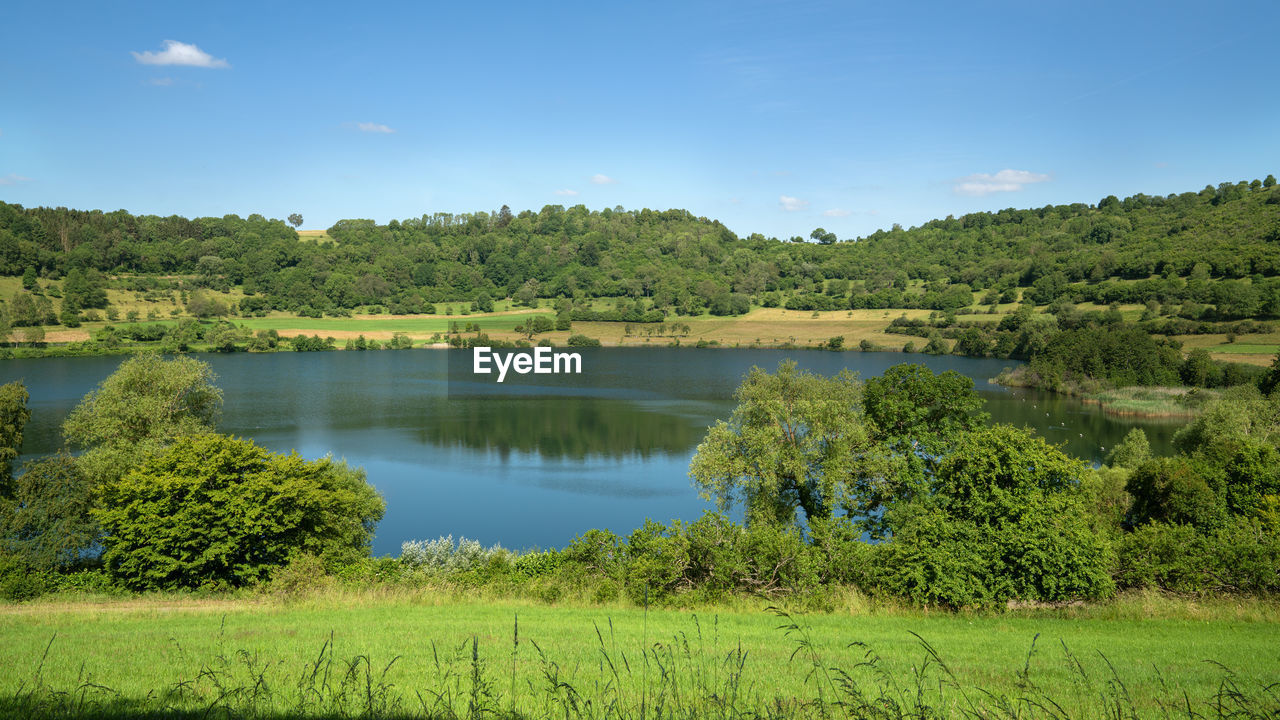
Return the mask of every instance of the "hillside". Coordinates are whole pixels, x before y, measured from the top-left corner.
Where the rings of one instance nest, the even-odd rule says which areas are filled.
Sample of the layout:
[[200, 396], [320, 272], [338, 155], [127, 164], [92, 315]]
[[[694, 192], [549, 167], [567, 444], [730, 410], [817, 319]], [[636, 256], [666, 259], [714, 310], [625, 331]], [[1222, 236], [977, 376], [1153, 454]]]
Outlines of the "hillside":
[[[1280, 316], [1280, 186], [1270, 177], [1173, 195], [1106, 198], [1098, 202], [964, 215], [845, 241], [815, 229], [816, 242], [736, 235], [720, 223], [688, 212], [548, 206], [536, 211], [425, 215], [400, 221], [344, 220], [325, 231], [297, 232], [284, 222], [257, 215], [194, 219], [0, 205], [0, 282], [9, 326], [29, 329], [20, 338], [33, 343], [87, 341], [111, 322], [236, 317], [252, 329], [307, 330], [311, 325], [288, 318], [335, 318], [330, 334], [342, 340], [367, 332], [391, 334], [390, 316], [437, 318], [406, 327], [412, 340], [438, 340], [451, 329], [447, 315], [556, 308], [562, 332], [570, 321], [613, 344], [681, 339], [728, 344], [816, 344], [842, 335], [848, 348], [862, 340], [891, 350], [904, 346], [885, 332], [934, 340], [930, 350], [1031, 358], [1046, 333], [1106, 322], [1140, 322], [1146, 334], [1174, 339], [1186, 348], [1206, 348], [1217, 359], [1265, 365], [1277, 349], [1274, 320]], [[497, 338], [518, 341], [524, 319], [485, 321]], [[608, 323], [673, 323], [690, 330], [613, 328]], [[1038, 308], [1034, 323], [1006, 319], [1020, 303]], [[1038, 327], [1036, 337], [999, 332]]]

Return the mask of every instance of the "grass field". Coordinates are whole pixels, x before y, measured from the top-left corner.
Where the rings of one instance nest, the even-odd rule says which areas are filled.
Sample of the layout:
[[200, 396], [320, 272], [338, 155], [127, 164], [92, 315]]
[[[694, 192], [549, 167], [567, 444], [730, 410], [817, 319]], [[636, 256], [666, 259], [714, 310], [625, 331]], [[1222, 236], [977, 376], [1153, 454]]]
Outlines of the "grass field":
[[331, 243], [336, 245], [337, 241], [327, 234], [327, 230], [298, 230], [297, 233], [301, 241], [306, 242], [312, 242], [320, 244]]
[[695, 612], [468, 599], [438, 594], [386, 596], [325, 594], [297, 601], [166, 599], [84, 602], [49, 601], [0, 608], [0, 634], [6, 651], [0, 666], [0, 697], [28, 702], [26, 709], [65, 707], [77, 697], [106, 709], [217, 711], [217, 717], [269, 712], [325, 716], [400, 708], [399, 716], [478, 717], [480, 706], [501, 714], [513, 707], [525, 717], [637, 717], [642, 700], [650, 713], [662, 704], [670, 717], [766, 715], [819, 716], [846, 714], [833, 702], [856, 698], [838, 672], [848, 672], [864, 700], [892, 699], [905, 709], [927, 704], [947, 717], [977, 706], [996, 716], [997, 699], [1050, 698], [1074, 718], [1115, 714], [1157, 715], [1163, 701], [1209, 712], [1226, 679], [1248, 698], [1251, 708], [1280, 711], [1279, 698], [1260, 689], [1280, 676], [1280, 609], [1259, 602], [1201, 604], [1150, 597], [1127, 598], [1098, 607], [972, 615], [879, 609], [858, 598], [843, 612], [784, 618], [748, 601]]

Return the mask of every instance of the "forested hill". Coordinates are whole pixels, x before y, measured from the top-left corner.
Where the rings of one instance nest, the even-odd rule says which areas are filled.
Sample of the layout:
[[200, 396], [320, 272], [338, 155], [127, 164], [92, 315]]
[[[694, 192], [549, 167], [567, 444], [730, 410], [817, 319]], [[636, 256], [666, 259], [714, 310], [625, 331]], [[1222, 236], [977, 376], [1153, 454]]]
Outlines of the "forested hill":
[[1234, 315], [1276, 314], [1280, 301], [1267, 302], [1280, 282], [1259, 282], [1280, 275], [1280, 189], [1270, 175], [1265, 181], [1231, 183], [1166, 197], [1105, 198], [1096, 205], [1077, 204], [964, 215], [842, 242], [819, 228], [810, 235], [816, 242], [783, 241], [754, 234], [742, 239], [721, 224], [680, 210], [655, 211], [548, 206], [539, 211], [431, 215], [379, 225], [369, 220], [342, 220], [317, 241], [300, 237], [287, 223], [258, 216], [193, 219], [0, 205], [0, 275], [186, 275], [194, 285], [220, 289], [239, 285], [253, 301], [241, 306], [248, 313], [276, 309], [309, 314], [379, 304], [400, 312], [417, 312], [428, 303], [477, 297], [634, 296], [652, 308], [683, 314], [744, 312], [751, 303], [771, 305], [811, 296], [821, 302], [801, 301], [822, 310], [850, 307], [962, 307], [973, 303], [968, 291], [1032, 287], [1038, 303], [1052, 302], [1072, 283], [1087, 283], [1089, 300], [1146, 301], [1193, 282], [1251, 278], [1238, 286], [1257, 297]]

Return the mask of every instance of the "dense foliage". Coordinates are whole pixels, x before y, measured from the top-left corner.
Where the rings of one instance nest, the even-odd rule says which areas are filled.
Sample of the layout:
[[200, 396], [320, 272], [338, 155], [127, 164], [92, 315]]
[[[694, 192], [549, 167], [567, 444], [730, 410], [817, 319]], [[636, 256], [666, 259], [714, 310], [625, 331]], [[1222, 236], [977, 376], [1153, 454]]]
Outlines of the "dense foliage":
[[143, 353], [124, 360], [114, 373], [87, 395], [64, 422], [63, 433], [68, 445], [86, 449], [79, 461], [85, 473], [97, 483], [117, 479], [151, 453], [180, 437], [212, 430], [221, 411], [222, 401], [221, 391], [213, 385], [214, 375], [207, 364], [188, 357], [166, 359], [156, 353]]
[[[257, 215], [194, 219], [0, 205], [0, 275], [66, 277], [71, 312], [104, 306], [106, 275], [140, 276], [113, 281], [140, 292], [168, 288], [167, 277], [185, 276], [184, 285], [215, 290], [243, 287], [242, 314], [277, 309], [311, 315], [375, 304], [402, 313], [424, 312], [433, 302], [465, 300], [482, 307], [494, 297], [512, 297], [527, 304], [540, 297], [627, 296], [645, 301], [641, 312], [739, 314], [756, 304], [797, 309], [924, 308], [951, 311], [974, 304], [973, 291], [986, 291], [983, 301], [1016, 301], [1019, 286], [1040, 306], [1071, 297], [1074, 302], [1183, 303], [1183, 313], [1204, 319], [1280, 316], [1280, 188], [1242, 181], [1169, 196], [1106, 197], [1097, 203], [978, 213], [932, 221], [908, 230], [897, 227], [846, 243], [823, 231], [819, 243], [785, 242], [755, 234], [741, 238], [717, 222], [679, 210], [657, 211], [548, 206], [536, 211], [425, 215], [380, 225], [371, 220], [340, 220], [327, 233], [335, 242], [301, 242], [289, 224]], [[16, 325], [33, 324], [39, 298], [21, 290], [10, 311]], [[196, 302], [201, 313], [213, 315], [228, 311], [207, 295]]]
[[240, 586], [262, 580], [296, 553], [307, 553], [345, 563], [367, 554], [374, 524], [383, 516], [384, 502], [366, 481], [364, 473], [328, 459], [309, 463], [298, 456], [273, 454], [249, 441], [211, 434], [183, 437], [166, 450], [152, 456], [123, 477], [102, 487], [102, 501], [92, 512], [102, 528], [103, 562], [131, 588], [158, 588], [210, 586]]

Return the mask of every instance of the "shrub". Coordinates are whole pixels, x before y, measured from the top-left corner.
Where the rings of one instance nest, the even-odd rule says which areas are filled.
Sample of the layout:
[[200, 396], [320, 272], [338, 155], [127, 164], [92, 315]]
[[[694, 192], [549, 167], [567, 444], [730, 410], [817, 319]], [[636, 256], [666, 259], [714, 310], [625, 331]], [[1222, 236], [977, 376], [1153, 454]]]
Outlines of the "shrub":
[[1261, 521], [1255, 518], [1233, 517], [1221, 528], [1212, 532], [1201, 532], [1191, 525], [1154, 522], [1140, 526], [1121, 539], [1115, 578], [1122, 587], [1149, 588], [1188, 593], [1219, 592], [1268, 593], [1280, 590], [1280, 538]]
[[8, 553], [0, 552], [0, 599], [11, 601], [23, 601], [38, 597], [53, 589], [50, 577], [32, 566], [17, 556]]
[[479, 542], [461, 536], [455, 545], [451, 534], [432, 540], [409, 541], [402, 544], [400, 560], [404, 564], [414, 569], [433, 571], [466, 571], [485, 566], [493, 556], [504, 556], [510, 553], [498, 545], [486, 548]]
[[303, 553], [293, 557], [288, 564], [278, 568], [271, 574], [270, 591], [273, 595], [293, 596], [305, 593], [322, 587], [328, 578], [323, 561], [318, 557], [309, 553]]
[[598, 347], [602, 343], [597, 339], [591, 338], [585, 335], [579, 334], [574, 334], [567, 339], [566, 344], [571, 347]]
[[630, 535], [627, 542], [625, 576], [628, 594], [634, 602], [641, 603], [647, 598], [651, 601], [660, 601], [672, 595], [685, 582], [685, 571], [689, 564], [689, 552], [687, 542], [677, 533], [671, 533], [661, 524], [647, 520], [644, 524]]
[[167, 450], [149, 458], [141, 466], [103, 487], [100, 506], [93, 511], [103, 530], [103, 559], [114, 575], [133, 588], [155, 588], [245, 585], [263, 580], [297, 553], [312, 553], [334, 564], [367, 555], [374, 525], [383, 515], [385, 502], [365, 480], [364, 472], [326, 458], [311, 463], [298, 456], [273, 454], [249, 441], [213, 434], [181, 437]]
[[591, 529], [584, 534], [573, 539], [567, 548], [562, 551], [563, 560], [568, 563], [575, 563], [592, 573], [612, 577], [618, 577], [624, 560], [622, 547], [623, 541], [619, 536], [607, 530]]
[[894, 536], [878, 552], [882, 562], [874, 575], [883, 588], [919, 603], [961, 607], [999, 606], [1010, 600], [1049, 601], [1105, 597], [1115, 589], [1110, 577], [1111, 549], [1105, 538], [1098, 538], [1091, 529], [1079, 485], [1084, 473], [1083, 465], [1026, 431], [1007, 426], [996, 426], [960, 434], [951, 453], [944, 458], [922, 494], [886, 513]]

